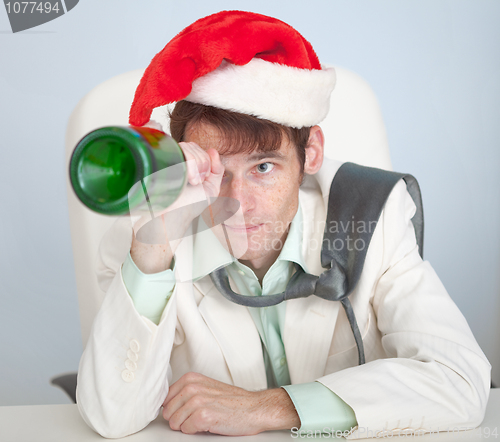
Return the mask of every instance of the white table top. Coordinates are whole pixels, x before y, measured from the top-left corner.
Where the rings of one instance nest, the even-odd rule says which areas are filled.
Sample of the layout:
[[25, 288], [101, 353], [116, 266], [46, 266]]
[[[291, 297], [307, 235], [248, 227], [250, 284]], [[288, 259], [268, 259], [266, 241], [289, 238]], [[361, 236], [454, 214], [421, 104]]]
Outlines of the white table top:
[[[76, 405], [41, 405], [37, 406], [22, 406], [0, 407], [0, 442], [74, 442], [103, 441], [102, 437], [93, 432], [84, 422], [80, 416]], [[230, 438], [223, 436], [201, 434], [197, 435], [186, 435], [179, 432], [170, 430], [169, 424], [160, 416], [142, 431], [126, 438], [126, 442], [176, 442], [197, 441], [214, 442], [242, 440], [246, 442], [261, 441], [279, 442], [292, 440], [292, 433], [288, 431], [279, 431], [263, 433], [253, 436]], [[492, 389], [484, 421], [478, 429], [454, 433], [427, 434], [422, 436], [412, 436], [419, 441], [467, 441], [500, 440], [500, 389]], [[393, 439], [401, 440], [405, 437], [393, 436]], [[298, 440], [307, 439], [300, 437], [294, 437]], [[324, 438], [333, 439], [329, 435]]]

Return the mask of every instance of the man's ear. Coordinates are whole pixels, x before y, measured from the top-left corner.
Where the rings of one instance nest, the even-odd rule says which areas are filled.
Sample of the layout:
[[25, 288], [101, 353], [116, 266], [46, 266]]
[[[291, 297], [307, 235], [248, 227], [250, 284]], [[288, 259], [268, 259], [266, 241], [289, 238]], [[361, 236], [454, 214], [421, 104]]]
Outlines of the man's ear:
[[322, 130], [318, 125], [311, 127], [310, 132], [309, 138], [307, 146], [305, 150], [306, 158], [304, 168], [304, 172], [307, 174], [314, 174], [318, 172], [321, 166], [323, 161], [324, 145], [324, 135]]

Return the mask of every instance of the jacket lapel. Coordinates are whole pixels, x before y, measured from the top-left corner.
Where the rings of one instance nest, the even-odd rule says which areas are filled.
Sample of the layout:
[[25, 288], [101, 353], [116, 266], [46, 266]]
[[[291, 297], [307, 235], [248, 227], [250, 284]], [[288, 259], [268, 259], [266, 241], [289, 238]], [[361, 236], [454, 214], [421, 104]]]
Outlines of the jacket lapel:
[[260, 337], [249, 312], [247, 308], [233, 303], [222, 296], [215, 288], [209, 276], [206, 276], [193, 284], [205, 295], [199, 305], [199, 310], [206, 323], [219, 344], [224, 356], [233, 380], [234, 385], [253, 391], [267, 389], [267, 383]]
[[313, 296], [311, 297], [288, 301], [285, 324], [284, 344], [287, 357], [290, 376], [292, 384], [308, 383], [324, 375], [328, 356], [340, 304], [336, 302], [327, 301]]
[[[326, 301], [313, 295], [309, 297], [288, 301], [285, 322], [285, 328], [283, 337], [291, 380], [293, 384], [311, 382], [324, 375], [329, 351], [340, 306], [339, 302]], [[300, 190], [301, 206], [304, 212], [302, 251], [307, 267], [308, 272], [315, 275], [320, 275], [324, 270], [321, 265], [320, 254], [326, 218], [326, 204], [328, 200], [330, 185], [340, 163], [332, 162], [331, 167], [325, 168], [329, 172], [324, 176], [307, 177]]]

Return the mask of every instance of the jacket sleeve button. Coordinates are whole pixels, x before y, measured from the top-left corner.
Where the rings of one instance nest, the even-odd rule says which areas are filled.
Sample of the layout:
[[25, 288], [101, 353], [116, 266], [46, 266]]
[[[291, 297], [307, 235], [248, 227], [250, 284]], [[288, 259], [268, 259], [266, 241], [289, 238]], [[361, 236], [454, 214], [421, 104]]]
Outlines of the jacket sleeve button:
[[123, 380], [128, 383], [132, 382], [134, 380], [135, 376], [133, 372], [129, 370], [123, 370], [121, 374]]
[[125, 366], [127, 369], [128, 370], [132, 372], [136, 370], [137, 368], [137, 364], [129, 359], [128, 358], [125, 362]]
[[127, 350], [127, 355], [128, 359], [129, 359], [134, 362], [137, 362], [138, 358], [138, 354], [134, 352], [130, 349]]
[[138, 353], [140, 350], [140, 345], [138, 341], [134, 339], [130, 341], [130, 348], [133, 352]]

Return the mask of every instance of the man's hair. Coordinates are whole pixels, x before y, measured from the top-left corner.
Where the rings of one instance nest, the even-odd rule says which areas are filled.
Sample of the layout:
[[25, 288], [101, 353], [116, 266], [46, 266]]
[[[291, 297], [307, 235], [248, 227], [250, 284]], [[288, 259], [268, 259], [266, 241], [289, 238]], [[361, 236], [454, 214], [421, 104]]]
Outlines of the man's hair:
[[296, 149], [300, 165], [300, 172], [302, 177], [304, 169], [305, 154], [310, 132], [310, 127], [296, 129], [252, 116], [205, 105], [190, 102], [184, 100], [177, 102], [170, 115], [170, 129], [172, 137], [178, 142], [184, 141], [187, 132], [190, 128], [199, 124], [208, 125], [217, 129], [220, 135], [225, 142], [219, 153], [223, 155], [229, 155], [238, 153], [267, 152], [279, 150], [285, 136]]

